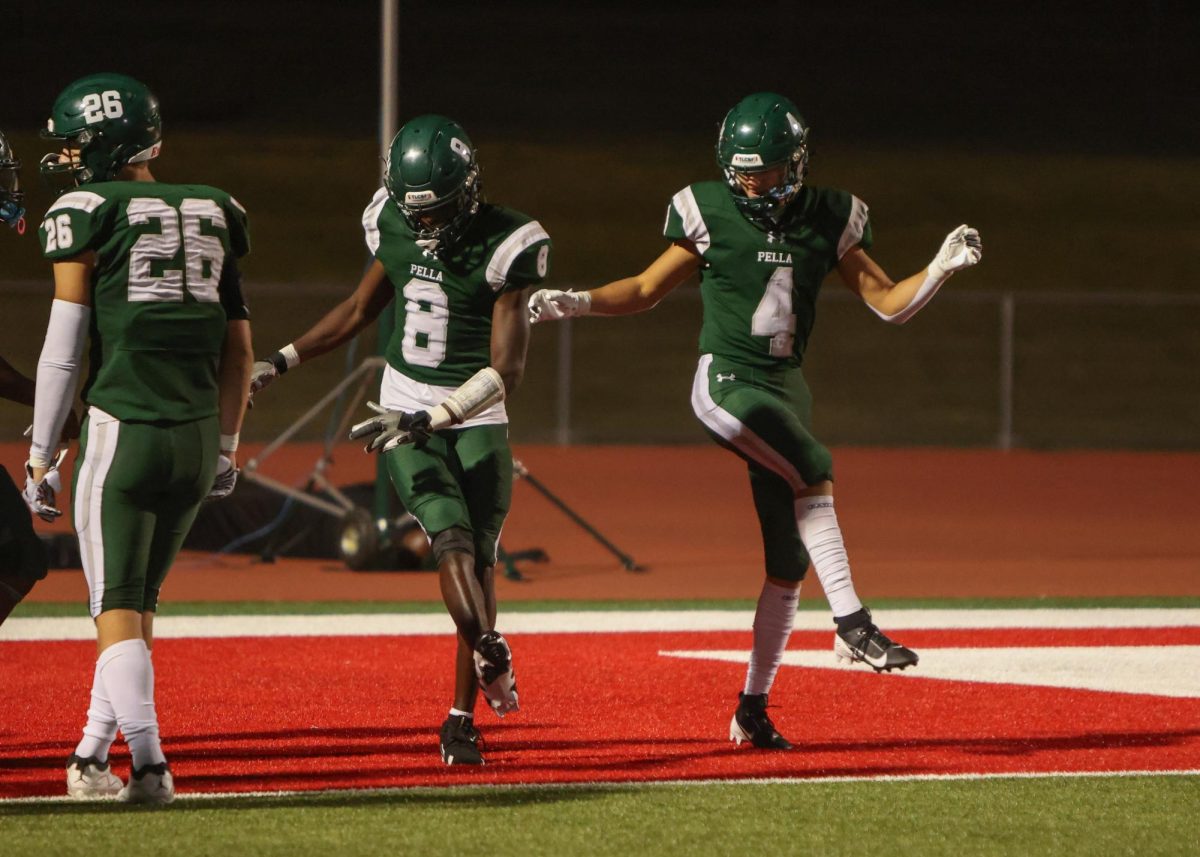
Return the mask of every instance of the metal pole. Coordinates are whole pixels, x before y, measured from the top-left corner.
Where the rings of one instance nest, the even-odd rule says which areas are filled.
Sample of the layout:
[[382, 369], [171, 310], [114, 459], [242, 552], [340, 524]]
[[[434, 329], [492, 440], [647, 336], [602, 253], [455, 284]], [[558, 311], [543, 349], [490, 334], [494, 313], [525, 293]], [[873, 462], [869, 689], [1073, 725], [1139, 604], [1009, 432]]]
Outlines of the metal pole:
[[[380, 114], [379, 139], [381, 159], [386, 157], [388, 147], [397, 130], [398, 122], [398, 99], [399, 15], [398, 0], [381, 0], [381, 54], [380, 77]], [[381, 162], [381, 178], [383, 173], [383, 167]]]
[[[398, 124], [399, 22], [399, 0], [380, 0], [380, 93], [379, 126], [380, 166], [381, 186], [389, 144], [396, 133]], [[377, 460], [374, 499], [375, 518], [390, 518], [392, 511], [392, 489], [382, 454]], [[380, 316], [377, 327], [378, 337], [378, 354], [384, 355], [395, 325], [394, 311], [389, 305]]]
[[1014, 331], [1015, 299], [1012, 292], [1003, 292], [1000, 303], [1000, 337], [999, 348], [1000, 352], [999, 379], [999, 429], [997, 443], [999, 448], [1006, 451], [1012, 449], [1014, 411], [1013, 402], [1014, 380]]
[[558, 355], [556, 389], [557, 418], [556, 423], [556, 442], [560, 445], [569, 445], [571, 441], [570, 421], [571, 417], [572, 375], [572, 320], [568, 318], [559, 323], [557, 343]]

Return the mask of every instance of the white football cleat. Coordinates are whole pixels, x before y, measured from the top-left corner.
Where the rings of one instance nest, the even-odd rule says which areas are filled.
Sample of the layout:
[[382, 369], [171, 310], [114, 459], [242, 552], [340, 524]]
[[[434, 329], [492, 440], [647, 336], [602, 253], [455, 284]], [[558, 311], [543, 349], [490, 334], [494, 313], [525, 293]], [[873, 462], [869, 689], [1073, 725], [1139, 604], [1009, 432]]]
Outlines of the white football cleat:
[[73, 753], [67, 760], [66, 771], [67, 793], [69, 797], [80, 799], [98, 799], [116, 797], [124, 786], [123, 781], [111, 771], [109, 763], [93, 757], [81, 757]]
[[128, 803], [154, 805], [163, 805], [171, 803], [176, 798], [172, 775], [166, 762], [155, 765], [148, 765], [134, 770], [127, 785], [119, 793], [118, 800]]
[[519, 709], [518, 696], [512, 664], [512, 655], [510, 647], [504, 637], [495, 631], [490, 631], [480, 636], [474, 650], [474, 661], [476, 674], [481, 692], [496, 715], [502, 717], [507, 713]]

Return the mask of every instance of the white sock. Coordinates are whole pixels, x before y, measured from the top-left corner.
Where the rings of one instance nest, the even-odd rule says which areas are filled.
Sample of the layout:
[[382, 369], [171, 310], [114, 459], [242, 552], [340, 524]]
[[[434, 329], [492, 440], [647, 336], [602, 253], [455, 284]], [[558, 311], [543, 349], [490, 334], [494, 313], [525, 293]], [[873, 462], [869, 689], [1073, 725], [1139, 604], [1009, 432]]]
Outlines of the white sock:
[[81, 757], [106, 760], [111, 746], [116, 737], [118, 728], [117, 720], [103, 683], [98, 660], [95, 668], [86, 725], [83, 729], [83, 737], [75, 749], [75, 754]]
[[458, 716], [465, 717], [469, 719], [473, 719], [473, 712], [468, 712], [460, 710], [454, 707], [449, 710], [449, 716]]
[[798, 602], [799, 590], [780, 586], [769, 581], [765, 581], [757, 606], [753, 626], [753, 645], [744, 690], [747, 695], [768, 693], [771, 688], [792, 630]]
[[833, 496], [817, 495], [797, 498], [795, 506], [800, 538], [808, 552], [834, 616], [839, 618], [861, 610], [862, 604], [854, 589], [847, 555], [834, 508]]
[[106, 649], [100, 656], [98, 667], [119, 726], [132, 755], [132, 764], [135, 769], [164, 762], [165, 758], [161, 750], [158, 725], [153, 696], [153, 673], [148, 650], [141, 638], [122, 641]]

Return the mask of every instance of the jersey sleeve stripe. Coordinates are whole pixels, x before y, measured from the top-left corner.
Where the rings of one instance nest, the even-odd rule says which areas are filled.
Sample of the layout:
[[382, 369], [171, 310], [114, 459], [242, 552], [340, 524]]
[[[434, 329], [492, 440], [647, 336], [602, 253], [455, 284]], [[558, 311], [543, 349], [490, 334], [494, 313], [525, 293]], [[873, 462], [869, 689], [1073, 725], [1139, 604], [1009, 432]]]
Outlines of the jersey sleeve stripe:
[[837, 249], [837, 255], [838, 261], [851, 249], [856, 246], [862, 241], [865, 231], [868, 218], [868, 206], [856, 196], [852, 196], [851, 210], [845, 227], [840, 238]]
[[675, 195], [671, 203], [680, 215], [686, 236], [694, 243], [698, 252], [703, 255], [709, 247], [711, 243], [709, 232], [701, 214], [699, 206], [691, 187], [687, 187]]
[[228, 198], [231, 204], [236, 208], [244, 215], [246, 215], [246, 210], [237, 199], [230, 195]]
[[506, 284], [509, 272], [514, 262], [520, 254], [537, 242], [549, 240], [549, 235], [537, 221], [532, 221], [517, 229], [501, 242], [494, 252], [486, 270], [486, 280], [494, 291], [499, 291]]
[[57, 210], [68, 208], [76, 209], [91, 213], [104, 202], [105, 198], [95, 193], [88, 191], [77, 190], [65, 194], [57, 199], [47, 212], [48, 214]]
[[380, 232], [378, 226], [378, 220], [383, 207], [388, 198], [387, 189], [381, 187], [375, 194], [371, 202], [364, 211], [362, 218], [362, 224], [364, 229], [366, 243], [372, 255], [377, 254], [380, 243]]

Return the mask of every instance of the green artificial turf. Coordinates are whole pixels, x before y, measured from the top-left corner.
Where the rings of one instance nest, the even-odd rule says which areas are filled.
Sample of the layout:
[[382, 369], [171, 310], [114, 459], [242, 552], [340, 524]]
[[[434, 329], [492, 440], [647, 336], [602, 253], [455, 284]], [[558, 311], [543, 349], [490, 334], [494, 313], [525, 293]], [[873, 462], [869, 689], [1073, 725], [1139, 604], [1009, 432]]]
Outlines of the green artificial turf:
[[873, 855], [895, 857], [902, 855], [1170, 855], [1195, 854], [1195, 812], [1200, 796], [1200, 777], [1192, 776], [1109, 777], [831, 783], [649, 785], [451, 788], [210, 799], [183, 799], [163, 810], [58, 803], [0, 804], [4, 855], [124, 855], [152, 849], [178, 857], [193, 855], [432, 855], [545, 856], [588, 855]]

